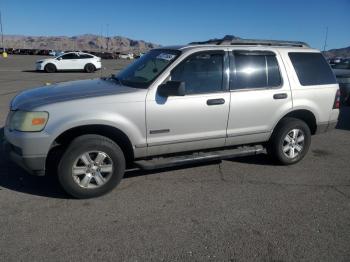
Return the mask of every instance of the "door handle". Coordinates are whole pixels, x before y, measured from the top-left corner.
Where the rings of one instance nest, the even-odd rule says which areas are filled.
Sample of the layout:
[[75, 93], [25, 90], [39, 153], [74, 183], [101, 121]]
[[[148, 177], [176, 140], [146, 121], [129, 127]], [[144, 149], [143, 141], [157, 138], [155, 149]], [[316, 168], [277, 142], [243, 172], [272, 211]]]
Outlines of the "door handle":
[[226, 103], [224, 102], [226, 101], [222, 98], [218, 98], [220, 99], [211, 99], [207, 100], [207, 105], [209, 106], [214, 105], [218, 105]]
[[286, 99], [288, 97], [287, 93], [277, 93], [279, 94], [274, 94], [273, 97], [275, 99]]

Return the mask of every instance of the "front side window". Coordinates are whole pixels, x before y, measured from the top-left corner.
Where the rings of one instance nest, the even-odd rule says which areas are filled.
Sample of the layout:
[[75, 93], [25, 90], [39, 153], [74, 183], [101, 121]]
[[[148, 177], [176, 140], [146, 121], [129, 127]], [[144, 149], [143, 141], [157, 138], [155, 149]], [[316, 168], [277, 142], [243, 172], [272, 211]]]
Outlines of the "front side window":
[[176, 68], [172, 70], [171, 75], [171, 80], [176, 81], [180, 81], [185, 82], [186, 90], [186, 94], [194, 94], [207, 93], [218, 92], [223, 90], [223, 78], [224, 56], [224, 52], [201, 52], [190, 56], [180, 63]]
[[115, 76], [122, 84], [134, 87], [143, 88], [148, 88], [151, 83], [176, 59], [181, 52], [177, 50], [169, 50], [155, 49], [157, 50], [152, 50], [138, 59], [133, 63], [129, 65], [126, 69], [122, 70], [119, 74]]
[[257, 51], [233, 51], [234, 57], [230, 64], [231, 77], [230, 78], [230, 89], [244, 89], [267, 88], [271, 88], [280, 86], [282, 81], [278, 64], [275, 54], [273, 52]]

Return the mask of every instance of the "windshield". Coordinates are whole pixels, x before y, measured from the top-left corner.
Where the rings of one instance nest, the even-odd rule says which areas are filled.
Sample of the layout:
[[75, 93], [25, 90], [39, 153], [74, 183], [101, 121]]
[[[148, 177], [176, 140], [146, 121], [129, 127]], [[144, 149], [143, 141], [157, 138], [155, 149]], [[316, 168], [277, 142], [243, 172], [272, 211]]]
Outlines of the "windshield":
[[158, 50], [153, 50], [144, 55], [137, 60], [119, 73], [119, 74], [115, 76], [122, 84], [129, 86], [141, 88], [148, 88], [151, 83], [177, 58], [181, 51], [175, 50], [164, 50], [156, 49]]

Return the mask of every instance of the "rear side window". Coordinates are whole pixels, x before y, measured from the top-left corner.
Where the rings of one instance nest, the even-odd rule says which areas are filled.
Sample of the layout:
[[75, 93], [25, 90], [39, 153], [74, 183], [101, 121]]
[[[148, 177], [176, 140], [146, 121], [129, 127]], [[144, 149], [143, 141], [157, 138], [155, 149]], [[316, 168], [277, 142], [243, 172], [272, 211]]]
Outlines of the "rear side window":
[[289, 56], [299, 79], [301, 85], [305, 86], [318, 85], [335, 84], [336, 80], [334, 75], [329, 65], [321, 53], [294, 52], [290, 52]]
[[275, 54], [273, 52], [257, 51], [234, 51], [234, 59], [230, 66], [231, 68], [230, 89], [240, 89], [263, 88], [271, 88], [280, 86], [282, 81], [278, 64]]
[[81, 59], [88, 59], [93, 58], [93, 56], [86, 54], [80, 54], [79, 57]]

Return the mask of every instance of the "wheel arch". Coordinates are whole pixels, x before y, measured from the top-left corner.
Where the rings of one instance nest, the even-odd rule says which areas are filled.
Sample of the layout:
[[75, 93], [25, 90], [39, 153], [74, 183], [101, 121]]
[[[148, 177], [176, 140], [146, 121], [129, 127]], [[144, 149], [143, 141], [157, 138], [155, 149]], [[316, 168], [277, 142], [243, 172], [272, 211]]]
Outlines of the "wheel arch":
[[118, 128], [106, 125], [98, 124], [92, 125], [83, 125], [74, 127], [66, 130], [56, 137], [51, 145], [51, 149], [60, 146], [67, 147], [71, 141], [77, 137], [84, 135], [91, 134], [104, 136], [112, 140], [119, 145], [123, 152], [125, 156], [126, 161], [129, 162], [133, 161], [134, 157], [134, 152], [133, 147], [131, 141], [127, 135], [122, 131]]
[[50, 65], [54, 66], [54, 67], [57, 72], [58, 68], [57, 65], [53, 62], [51, 61], [49, 61], [45, 63], [44, 68], [45, 70], [47, 66]]
[[287, 117], [295, 118], [303, 121], [307, 124], [310, 129], [312, 135], [316, 134], [317, 128], [317, 120], [315, 115], [311, 110], [305, 109], [297, 109], [289, 112], [280, 119], [273, 128], [274, 131], [281, 121]]

